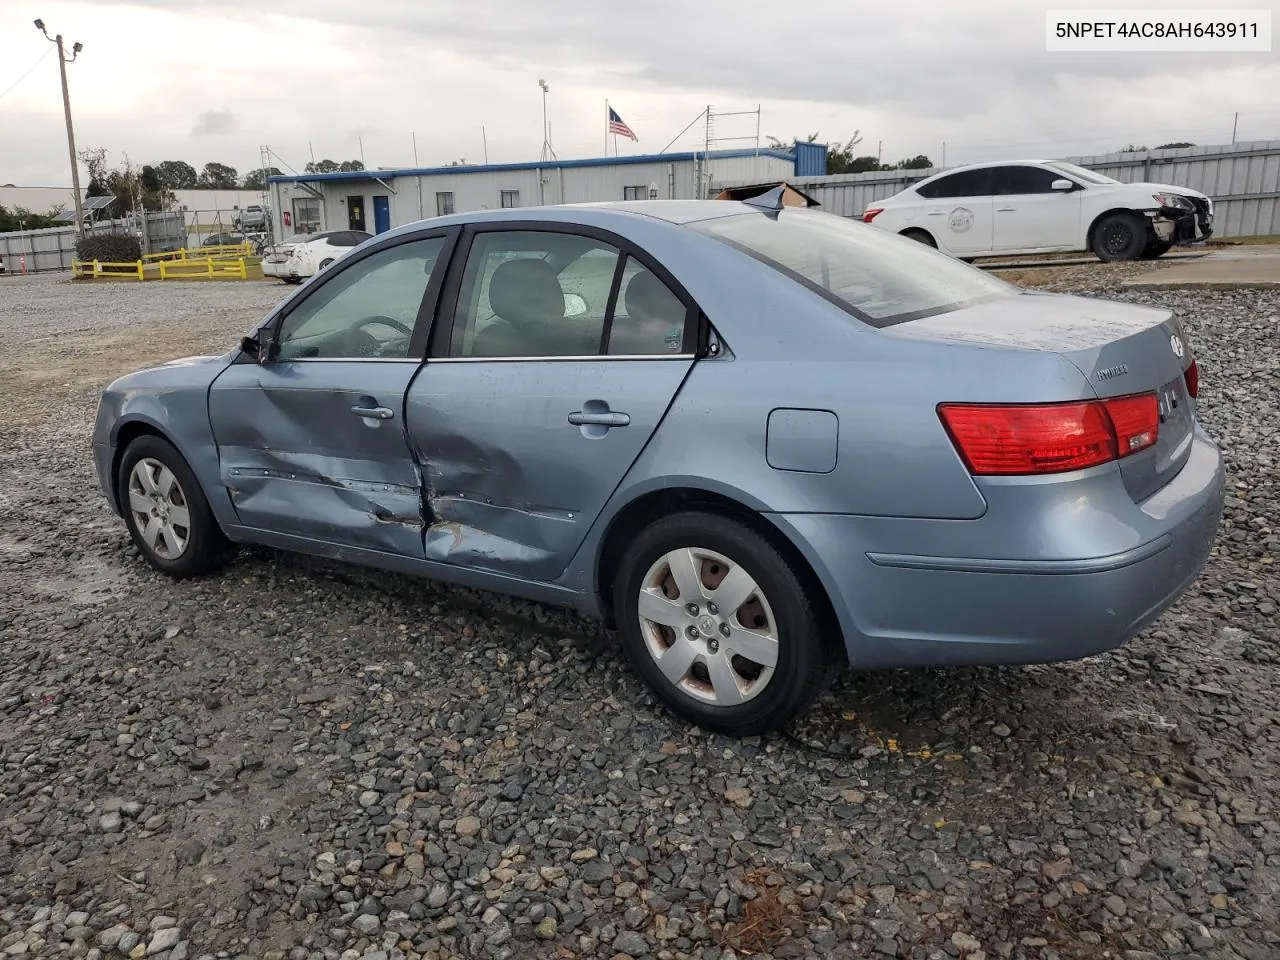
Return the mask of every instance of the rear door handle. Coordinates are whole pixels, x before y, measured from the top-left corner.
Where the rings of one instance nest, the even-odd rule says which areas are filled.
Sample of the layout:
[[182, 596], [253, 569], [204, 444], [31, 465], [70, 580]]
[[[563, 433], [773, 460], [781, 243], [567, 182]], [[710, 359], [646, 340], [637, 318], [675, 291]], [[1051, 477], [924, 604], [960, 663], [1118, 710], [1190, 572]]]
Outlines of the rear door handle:
[[608, 427], [621, 427], [629, 425], [630, 419], [628, 414], [620, 412], [594, 412], [576, 411], [568, 415], [568, 423], [578, 426], [587, 425], [598, 425]]
[[385, 420], [393, 419], [394, 413], [390, 408], [380, 406], [370, 407], [364, 406], [356, 405], [349, 408], [353, 414], [362, 418], [371, 418]]

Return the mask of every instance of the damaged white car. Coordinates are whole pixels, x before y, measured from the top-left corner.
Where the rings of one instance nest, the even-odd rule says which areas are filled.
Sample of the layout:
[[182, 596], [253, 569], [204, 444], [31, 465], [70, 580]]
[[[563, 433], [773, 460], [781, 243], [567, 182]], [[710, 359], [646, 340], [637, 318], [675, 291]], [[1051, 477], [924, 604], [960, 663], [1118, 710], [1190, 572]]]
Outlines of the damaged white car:
[[316, 274], [358, 245], [371, 238], [372, 234], [363, 231], [339, 230], [320, 233], [294, 235], [277, 244], [266, 247], [263, 252], [262, 268], [264, 276], [277, 277], [287, 282], [297, 283]]
[[953, 168], [925, 179], [888, 198], [873, 203], [863, 213], [863, 222], [920, 241], [958, 258], [1041, 253], [1092, 251], [1101, 261], [1130, 260], [1159, 257], [1175, 245], [1201, 242], [1212, 235], [1213, 199], [1191, 188], [1148, 182], [1124, 183], [1063, 160], [1043, 160], [974, 164]]

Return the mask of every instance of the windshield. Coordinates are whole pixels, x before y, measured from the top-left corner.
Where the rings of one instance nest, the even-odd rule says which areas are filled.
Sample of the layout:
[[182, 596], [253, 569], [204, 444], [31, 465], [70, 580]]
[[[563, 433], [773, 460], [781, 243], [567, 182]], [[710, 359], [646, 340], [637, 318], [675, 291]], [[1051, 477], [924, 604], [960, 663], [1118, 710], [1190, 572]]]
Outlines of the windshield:
[[1120, 183], [1117, 180], [1065, 161], [1047, 161], [1045, 165], [1075, 177], [1086, 182], [1098, 184], [1111, 184]]
[[925, 316], [947, 312], [987, 300], [1012, 296], [1016, 291], [1009, 284], [913, 240], [899, 237], [834, 214], [788, 209], [776, 216], [754, 213], [703, 221], [690, 226], [734, 246], [795, 280], [874, 327], [884, 327]]

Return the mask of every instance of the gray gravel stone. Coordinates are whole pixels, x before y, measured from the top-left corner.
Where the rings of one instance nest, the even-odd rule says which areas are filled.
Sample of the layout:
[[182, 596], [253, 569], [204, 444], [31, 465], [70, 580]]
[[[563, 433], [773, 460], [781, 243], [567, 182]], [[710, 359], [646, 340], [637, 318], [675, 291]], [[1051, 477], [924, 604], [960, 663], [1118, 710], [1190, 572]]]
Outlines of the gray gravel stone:
[[874, 956], [1018, 960], [1128, 955], [1234, 960], [1280, 957], [1280, 818], [1273, 786], [1280, 777], [1280, 657], [1273, 614], [1280, 591], [1280, 295], [1273, 292], [1117, 292], [1116, 279], [1145, 265], [1039, 275], [1051, 286], [1174, 309], [1201, 364], [1199, 415], [1228, 458], [1229, 494], [1218, 542], [1204, 572], [1175, 606], [1118, 651], [1061, 665], [838, 675], [826, 696], [784, 736], [729, 740], [680, 724], [649, 698], [601, 626], [547, 607], [266, 550], [245, 549], [218, 575], [174, 583], [146, 568], [99, 493], [87, 451], [98, 388], [137, 364], [226, 349], [290, 289], [273, 284], [67, 284], [48, 277], [0, 278], [0, 394], [23, 402], [0, 405], [0, 781], [0, 952], [21, 943], [26, 956], [117, 960], [182, 934], [153, 958], [347, 960], [463, 956], [497, 960], [568, 952], [699, 960], [734, 955], [749, 902], [772, 890], [803, 919], [768, 955], [829, 960]]

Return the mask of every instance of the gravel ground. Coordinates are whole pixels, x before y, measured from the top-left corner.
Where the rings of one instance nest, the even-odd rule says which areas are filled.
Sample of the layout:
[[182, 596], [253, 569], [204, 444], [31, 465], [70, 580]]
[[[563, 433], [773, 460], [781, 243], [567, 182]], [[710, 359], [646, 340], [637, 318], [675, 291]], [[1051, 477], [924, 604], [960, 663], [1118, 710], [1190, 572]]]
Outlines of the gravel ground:
[[[601, 628], [555, 610], [254, 549], [217, 577], [174, 584], [145, 567], [97, 490], [87, 445], [98, 391], [112, 376], [158, 359], [225, 348], [291, 288], [268, 284], [73, 285], [41, 277], [0, 279], [0, 880], [0, 956], [185, 958], [622, 957], [1200, 958], [1280, 958], [1280, 709], [1277, 705], [1280, 508], [1276, 463], [1280, 433], [1280, 295], [1249, 292], [1121, 294], [1117, 298], [1173, 306], [1185, 320], [1202, 363], [1202, 418], [1227, 450], [1233, 487], [1220, 540], [1205, 575], [1167, 615], [1118, 653], [1056, 666], [846, 675], [790, 736], [729, 741], [677, 723], [648, 697]], [[1023, 279], [1052, 288], [1107, 295], [1134, 266], [1048, 271]]]

